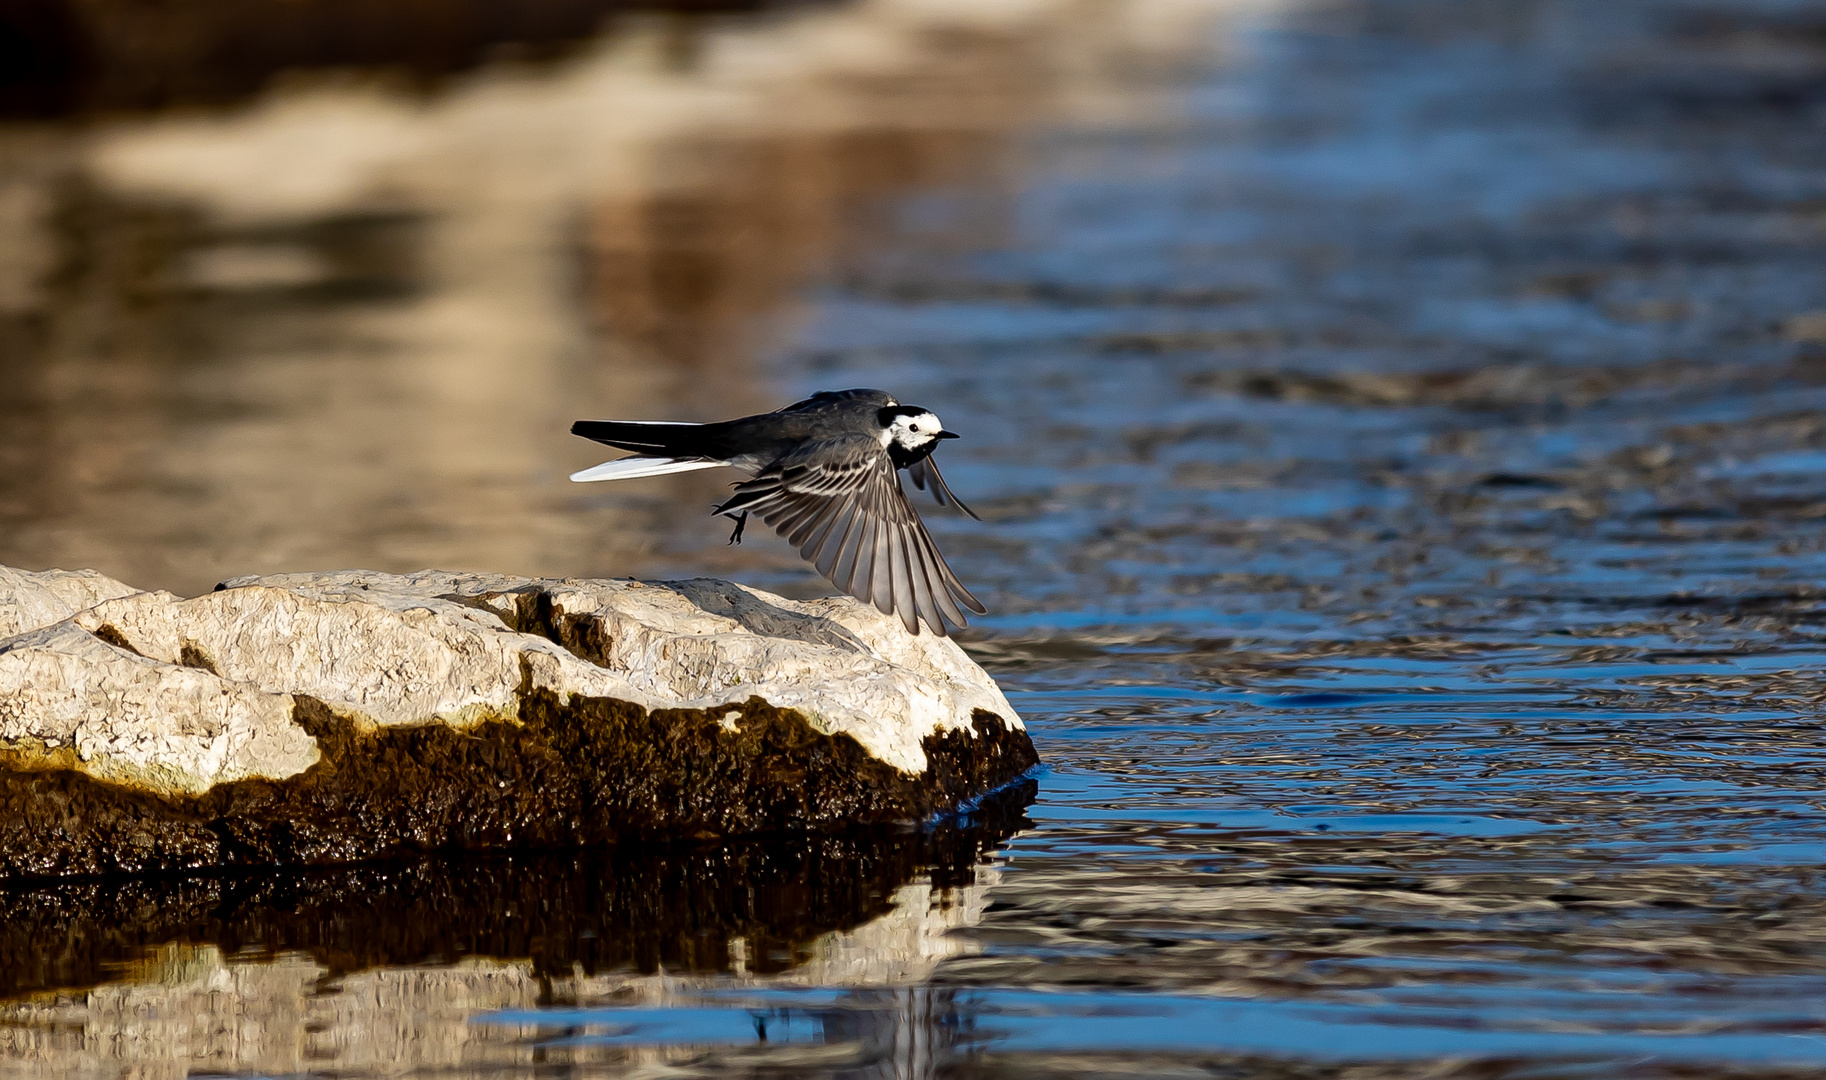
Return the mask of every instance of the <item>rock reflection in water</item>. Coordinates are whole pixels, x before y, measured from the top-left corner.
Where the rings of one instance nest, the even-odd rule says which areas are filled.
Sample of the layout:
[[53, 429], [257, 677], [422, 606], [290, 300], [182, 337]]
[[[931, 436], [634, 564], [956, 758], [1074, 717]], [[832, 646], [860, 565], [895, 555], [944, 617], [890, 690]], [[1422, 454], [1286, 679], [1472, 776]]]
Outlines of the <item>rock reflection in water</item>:
[[969, 825], [673, 848], [450, 859], [282, 874], [71, 883], [0, 891], [0, 977], [13, 1003], [0, 1006], [0, 1075], [77, 1074], [134, 1068], [140, 1076], [182, 1076], [199, 1069], [280, 1073], [329, 1068], [345, 1075], [451, 1066], [532, 1066], [539, 1059], [512, 1026], [470, 1024], [473, 1013], [611, 1001], [665, 1005], [690, 987], [709, 985], [893, 985], [921, 979], [962, 944], [947, 932], [979, 919], [985, 902], [985, 853], [1025, 822], [1019, 808], [1033, 793], [1030, 783], [990, 802]]
[[114, 0], [41, 0], [5, 9], [6, 36], [0, 40], [0, 116], [26, 118], [190, 105], [231, 104], [296, 70], [373, 65], [429, 90], [438, 80], [503, 55], [531, 59], [558, 56], [600, 30], [606, 18], [631, 10], [669, 11], [683, 24], [694, 14], [753, 10], [767, 5], [759, 0], [527, 0], [483, 5], [444, 1], [375, 6], [356, 0], [194, 0], [180, 9], [153, 9]]

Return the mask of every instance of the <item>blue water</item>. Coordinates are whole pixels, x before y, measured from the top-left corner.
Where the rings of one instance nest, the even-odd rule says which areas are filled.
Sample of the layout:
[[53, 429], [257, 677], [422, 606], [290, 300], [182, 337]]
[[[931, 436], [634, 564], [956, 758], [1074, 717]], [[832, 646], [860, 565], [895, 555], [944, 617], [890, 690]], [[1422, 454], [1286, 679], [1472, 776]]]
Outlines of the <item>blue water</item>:
[[[1625, 1006], [1594, 1007], [1589, 995], [1532, 994], [1524, 1015], [1510, 996], [1460, 992], [1439, 1001], [1414, 1001], [1398, 1011], [1377, 1000], [1289, 1003], [1132, 992], [1038, 992], [1004, 988], [950, 991], [929, 988], [915, 991], [774, 992], [707, 997], [702, 1004], [667, 1008], [551, 1009], [494, 1012], [474, 1022], [551, 1032], [540, 1040], [546, 1046], [703, 1045], [862, 1044], [880, 1018], [920, 1010], [951, 1037], [951, 1053], [1221, 1053], [1303, 1058], [1332, 1063], [1367, 1060], [1410, 1062], [1437, 1057], [1635, 1060], [1672, 1057], [1697, 1065], [1741, 1061], [1809, 1067], [1826, 1066], [1826, 1034], [1794, 1030], [1795, 1012], [1768, 1004], [1723, 1017], [1696, 1018], [1669, 1026], [1666, 1016]], [[1606, 987], [1614, 994], [1640, 993], [1642, 986]]]
[[[777, 1067], [822, 1075], [1671, 1076], [1826, 1070], [1826, 745], [1822, 725], [1826, 402], [1815, 348], [1770, 331], [1786, 313], [1826, 308], [1819, 233], [1792, 232], [1826, 193], [1826, 155], [1785, 138], [1794, 116], [1681, 113], [1687, 64], [1741, 55], [1656, 6], [1366, 2], [1254, 21], [1224, 62], [1181, 74], [1173, 104], [1138, 132], [1076, 127], [1034, 139], [1012, 195], [1010, 234], [973, 247], [955, 231], [971, 192], [911, 204], [878, 250], [818, 295], [812, 321], [773, 363], [793, 388], [875, 384], [934, 407], [966, 439], [946, 448], [945, 466], [989, 524], [936, 518], [941, 544], [994, 610], [965, 641], [1010, 693], [1047, 761], [1027, 824], [992, 856], [986, 911], [951, 936], [969, 945], [910, 988], [688, 992], [676, 1008], [571, 1007], [492, 1014], [477, 1023], [528, 1025], [538, 1046], [701, 1045], [706, 1074]], [[1049, 299], [1008, 301], [1007, 287], [1038, 283]], [[1193, 289], [1229, 290], [1222, 302], [1179, 300]], [[851, 1057], [802, 1058], [809, 1045]]]

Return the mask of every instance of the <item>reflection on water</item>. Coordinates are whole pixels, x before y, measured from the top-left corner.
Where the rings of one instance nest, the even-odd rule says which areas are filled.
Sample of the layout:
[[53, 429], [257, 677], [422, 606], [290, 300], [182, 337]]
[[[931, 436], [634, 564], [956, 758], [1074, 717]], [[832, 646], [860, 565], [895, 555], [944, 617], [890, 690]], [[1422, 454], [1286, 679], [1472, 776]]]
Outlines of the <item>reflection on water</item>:
[[428, 91], [444, 76], [476, 67], [492, 58], [535, 59], [562, 55], [578, 40], [601, 30], [611, 14], [653, 8], [671, 13], [677, 25], [688, 28], [692, 14], [753, 10], [764, 5], [756, 0], [514, 0], [505, 3], [471, 4], [441, 0], [399, 5], [373, 5], [354, 0], [192, 0], [179, 9], [159, 9], [111, 0], [43, 0], [8, 6], [0, 42], [0, 117], [35, 117], [232, 102], [301, 70], [372, 65]]
[[274, 874], [181, 877], [0, 889], [0, 992], [16, 1000], [0, 1006], [0, 1065], [63, 1073], [125, 1067], [178, 1076], [196, 1068], [273, 1073], [329, 1068], [351, 1076], [394, 1065], [483, 1067], [529, 1064], [521, 1034], [545, 1022], [472, 1023], [472, 1017], [502, 1009], [543, 1010], [611, 1001], [666, 1008], [692, 987], [710, 984], [890, 985], [925, 980], [940, 961], [974, 947], [947, 932], [980, 919], [995, 871], [981, 864], [986, 849], [1026, 823], [1019, 809], [1033, 794], [1029, 783], [999, 797], [970, 819], [927, 828], [562, 854], [453, 858]]
[[[1045, 8], [1023, 23], [913, 2], [798, 13], [767, 23], [701, 21], [687, 67], [676, 64], [676, 23], [630, 21], [582, 57], [553, 70], [495, 66], [430, 101], [359, 82], [305, 84], [229, 112], [128, 119], [65, 132], [26, 127], [0, 133], [0, 228], [9, 257], [0, 290], [5, 400], [0, 405], [0, 555], [16, 565], [84, 564], [139, 585], [193, 594], [235, 574], [359, 565], [404, 571], [432, 564], [553, 575], [637, 575], [670, 554], [719, 544], [705, 512], [723, 490], [721, 478], [581, 490], [563, 479], [596, 451], [565, 433], [583, 415], [700, 419], [776, 407], [784, 391], [756, 369], [755, 356], [790, 325], [796, 288], [865, 242], [882, 201], [910, 189], [993, 182], [1009, 128], [1044, 106], [1048, 86], [1027, 35], [1051, 33]], [[716, 557], [717, 568], [783, 571], [786, 585], [811, 581], [795, 559], [756, 547]]]
[[455, 961], [474, 956], [524, 958], [535, 976], [616, 971], [718, 972], [737, 964], [745, 973], [774, 974], [806, 964], [825, 935], [881, 920], [895, 907], [895, 895], [916, 882], [939, 893], [975, 884], [981, 854], [1025, 822], [1018, 811], [1033, 789], [1028, 783], [999, 796], [991, 814], [921, 830], [868, 830], [846, 835], [491, 857], [455, 857], [264, 875], [154, 877], [127, 881], [19, 885], [0, 891], [0, 995], [101, 984], [169, 941], [235, 956], [309, 953], [332, 977], [371, 968]]
[[[493, 79], [410, 109], [358, 87], [322, 89], [222, 120], [129, 123], [84, 138], [19, 132], [4, 219], [41, 230], [37, 277], [7, 270], [9, 365], [30, 393], [1, 400], [0, 561], [94, 564], [134, 581], [197, 586], [226, 571], [326, 562], [438, 562], [535, 572], [624, 573], [671, 567], [809, 588], [787, 551], [763, 538], [732, 554], [698, 516], [716, 480], [570, 494], [554, 481], [590, 455], [554, 434], [580, 410], [692, 417], [830, 386], [877, 385], [935, 406], [961, 432], [947, 473], [989, 522], [932, 521], [954, 563], [995, 612], [965, 641], [1015, 698], [1049, 764], [1027, 824], [951, 895], [916, 869], [811, 950], [770, 964], [728, 940], [726, 969], [624, 968], [422, 1007], [413, 980], [537, 978], [541, 943], [508, 939], [456, 966], [375, 960], [313, 990], [320, 1043], [353, 1076], [388, 1037], [340, 1012], [357, 984], [387, 1017], [449, 1019], [439, 1043], [489, 1048], [436, 1066], [456, 1075], [1480, 1077], [1806, 1077], [1826, 1069], [1826, 755], [1821, 755], [1826, 557], [1826, 154], [1818, 138], [1826, 9], [1781, 1], [1355, 0], [1247, 8], [1168, 3], [1021, 7], [1028, 24], [917, 34], [907, 6], [867, 5], [735, 30], [702, 63], [738, 82], [640, 69], [636, 35], [551, 76]], [[134, 941], [212, 978], [323, 978], [309, 942], [267, 964], [236, 960], [230, 940], [178, 930]], [[50, 991], [7, 1029], [103, 1039], [113, 1001], [158, 993], [153, 967], [89, 993]], [[659, 103], [626, 155], [561, 119], [634, 82]], [[311, 173], [283, 155], [322, 131], [382, 134]]]

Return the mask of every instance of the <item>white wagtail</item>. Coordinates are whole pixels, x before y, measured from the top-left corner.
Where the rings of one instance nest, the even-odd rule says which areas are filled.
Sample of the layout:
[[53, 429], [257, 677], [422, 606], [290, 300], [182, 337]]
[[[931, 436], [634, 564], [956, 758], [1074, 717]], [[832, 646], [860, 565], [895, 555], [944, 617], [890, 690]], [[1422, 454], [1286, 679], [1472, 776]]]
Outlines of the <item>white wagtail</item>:
[[967, 625], [960, 604], [981, 615], [987, 609], [962, 586], [943, 559], [900, 484], [898, 470], [905, 469], [916, 487], [973, 518], [978, 516], [950, 492], [930, 456], [942, 440], [958, 437], [925, 408], [901, 404], [879, 389], [823, 392], [774, 412], [709, 424], [631, 421], [576, 421], [571, 433], [636, 454], [571, 474], [573, 482], [625, 479], [725, 466], [749, 472], [753, 479], [735, 485], [735, 494], [712, 511], [736, 520], [730, 542], [739, 544], [748, 513], [757, 514], [838, 588], [900, 618], [909, 633], [917, 633], [920, 619], [938, 636], [946, 636], [946, 620], [959, 628]]

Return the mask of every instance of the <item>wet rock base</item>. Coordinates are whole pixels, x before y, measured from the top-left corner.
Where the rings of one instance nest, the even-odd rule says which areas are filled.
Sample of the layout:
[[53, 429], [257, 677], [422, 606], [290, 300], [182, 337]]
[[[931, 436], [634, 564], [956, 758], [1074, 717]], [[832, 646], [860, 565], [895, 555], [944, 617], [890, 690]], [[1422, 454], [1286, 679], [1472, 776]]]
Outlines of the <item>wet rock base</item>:
[[65, 770], [0, 768], [0, 879], [355, 862], [429, 852], [484, 849], [545, 849], [650, 839], [828, 832], [895, 823], [917, 823], [1015, 781], [1039, 760], [1028, 734], [979, 709], [970, 731], [933, 732], [922, 743], [929, 763], [923, 775], [908, 775], [870, 755], [848, 734], [821, 734], [798, 712], [775, 708], [758, 698], [709, 710], [647, 709], [629, 702], [524, 690], [518, 723], [493, 721], [466, 728], [434, 724], [364, 730], [317, 700], [299, 696], [293, 717], [318, 743], [322, 759], [297, 777], [233, 781], [196, 796], [159, 795]]
[[683, 843], [636, 843], [554, 852], [441, 855], [339, 867], [145, 876], [132, 879], [0, 885], [0, 998], [83, 988], [122, 978], [152, 950], [178, 943], [244, 958], [304, 953], [335, 977], [357, 971], [491, 957], [529, 960], [539, 976], [616, 971], [721, 972], [739, 960], [750, 973], [766, 974], [800, 965], [817, 937], [864, 924], [890, 910], [896, 890], [922, 877], [938, 890], [969, 885], [983, 853], [1026, 824], [1022, 813], [1035, 789], [1025, 780], [986, 800], [974, 816], [919, 828], [891, 826]]

